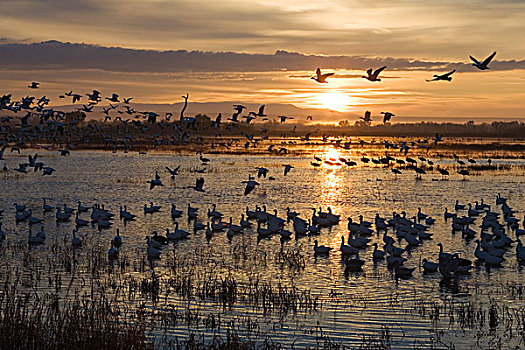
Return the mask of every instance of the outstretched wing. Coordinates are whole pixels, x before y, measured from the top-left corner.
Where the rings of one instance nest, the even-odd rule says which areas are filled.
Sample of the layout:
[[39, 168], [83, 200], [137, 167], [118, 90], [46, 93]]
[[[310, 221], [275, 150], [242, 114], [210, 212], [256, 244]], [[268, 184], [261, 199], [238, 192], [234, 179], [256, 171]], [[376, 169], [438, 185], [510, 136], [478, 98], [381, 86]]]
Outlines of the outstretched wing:
[[323, 79], [323, 80], [330, 76], [334, 75], [333, 71], [332, 73], [326, 73], [321, 75], [321, 79]]
[[480, 62], [476, 60], [473, 56], [469, 56], [472, 61], [477, 65], [480, 65]]
[[373, 76], [376, 77], [385, 69], [388, 67], [386, 66], [382, 66], [384, 67], [381, 67], [374, 71]]
[[456, 70], [452, 70], [451, 72], [441, 75], [444, 77], [448, 77], [453, 74]]
[[263, 115], [264, 113], [264, 111], [265, 105], [262, 105], [259, 109], [258, 113], [259, 115]]
[[496, 51], [495, 51], [481, 63], [483, 64], [481, 65], [485, 65], [485, 66], [489, 64], [496, 54]]
[[319, 67], [316, 69], [316, 74], [318, 79], [319, 79], [321, 75], [321, 71]]

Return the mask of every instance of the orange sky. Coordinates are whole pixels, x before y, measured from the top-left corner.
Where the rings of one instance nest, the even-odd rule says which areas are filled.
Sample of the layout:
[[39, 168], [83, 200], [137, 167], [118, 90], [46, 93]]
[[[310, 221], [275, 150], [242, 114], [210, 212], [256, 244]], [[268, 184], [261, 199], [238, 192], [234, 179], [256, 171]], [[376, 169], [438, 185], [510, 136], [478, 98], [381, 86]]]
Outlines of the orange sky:
[[[274, 53], [277, 49], [322, 55], [344, 55], [469, 63], [468, 54], [482, 59], [495, 50], [499, 51], [495, 60], [522, 60], [525, 55], [525, 45], [521, 35], [525, 32], [525, 3], [520, 1], [390, 1], [386, 3], [373, 0], [367, 1], [243, 1], [93, 0], [70, 1], [66, 0], [12, 0], [4, 2], [0, 18], [1, 43], [28, 43], [46, 40], [56, 40], [140, 49], [224, 51], [259, 53]], [[399, 115], [413, 116], [478, 117], [522, 117], [525, 104], [525, 71], [523, 65], [513, 70], [493, 70], [478, 72], [474, 67], [454, 73], [452, 82], [424, 82], [436, 72], [396, 70], [384, 72], [385, 79], [378, 83], [371, 83], [359, 77], [364, 71], [335, 70], [339, 78], [329, 79], [329, 84], [318, 84], [308, 78], [317, 67], [311, 67], [311, 71], [205, 72], [194, 71], [189, 74], [129, 72], [79, 69], [4, 69], [0, 79], [5, 93], [12, 92], [18, 97], [27, 94], [27, 81], [37, 80], [42, 82], [42, 91], [52, 97], [71, 89], [87, 92], [95, 88], [106, 94], [116, 92], [126, 96], [134, 96], [137, 102], [176, 102], [182, 93], [189, 91], [195, 101], [222, 101], [229, 100], [266, 103], [278, 102], [291, 103], [301, 107], [329, 108], [358, 115], [369, 109], [376, 112], [387, 109]], [[321, 67], [329, 71], [334, 67]]]

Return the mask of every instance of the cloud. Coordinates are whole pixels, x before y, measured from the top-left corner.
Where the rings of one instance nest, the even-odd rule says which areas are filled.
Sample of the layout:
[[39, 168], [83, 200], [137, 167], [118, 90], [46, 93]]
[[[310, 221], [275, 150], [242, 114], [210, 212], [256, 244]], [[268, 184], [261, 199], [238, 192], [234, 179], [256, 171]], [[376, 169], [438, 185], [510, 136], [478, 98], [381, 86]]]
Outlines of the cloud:
[[[88, 44], [65, 43], [57, 41], [46, 42], [29, 44], [15, 43], [0, 44], [0, 64], [3, 69], [19, 70], [46, 69], [88, 69], [118, 72], [149, 73], [194, 72], [236, 72], [289, 71], [312, 71], [316, 67], [325, 67], [331, 69], [357, 70], [362, 71], [372, 67], [387, 66], [389, 70], [420, 71], [443, 71], [456, 69], [460, 72], [473, 70], [469, 63], [440, 61], [428, 61], [405, 58], [353, 56], [331, 56], [311, 55], [280, 50], [272, 54], [253, 54], [230, 52], [179, 51], [140, 50], [117, 47], [105, 47]], [[491, 70], [525, 69], [525, 60], [516, 60], [498, 61], [491, 62]], [[339, 76], [341, 78], [355, 76]]]
[[525, 27], [522, 14], [525, 10], [525, 2], [516, 0], [502, 1], [452, 1], [394, 0], [387, 2], [376, 0], [336, 0], [316, 2], [304, 0], [219, 0], [211, 1], [199, 0], [3, 0], [0, 15], [0, 31], [3, 36], [19, 39], [31, 37], [34, 42], [53, 39], [64, 41], [160, 50], [175, 49], [271, 53], [280, 48], [292, 51], [332, 55], [360, 55], [406, 57], [442, 57], [449, 60], [464, 59], [471, 53], [482, 55], [493, 48], [505, 53], [505, 58], [525, 56], [525, 47], [520, 44]]

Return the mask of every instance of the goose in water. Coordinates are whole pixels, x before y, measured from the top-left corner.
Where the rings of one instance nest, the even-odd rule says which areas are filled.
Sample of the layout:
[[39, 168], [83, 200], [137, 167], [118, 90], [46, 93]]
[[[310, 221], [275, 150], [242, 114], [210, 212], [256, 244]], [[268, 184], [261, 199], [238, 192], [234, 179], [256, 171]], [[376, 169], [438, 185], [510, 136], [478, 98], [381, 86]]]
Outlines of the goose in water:
[[520, 240], [518, 238], [518, 243], [516, 247], [516, 255], [519, 262], [525, 262], [525, 248], [522, 244]]
[[28, 85], [29, 88], [33, 89], [37, 89], [39, 88], [39, 84], [41, 83], [33, 81], [30, 85]]
[[120, 248], [122, 244], [122, 239], [120, 235], [119, 229], [117, 227], [116, 231], [116, 235], [113, 239], [113, 244], [116, 248]]
[[158, 242], [159, 243], [163, 245], [168, 243], [168, 239], [164, 236], [158, 235], [157, 231], [153, 231], [152, 241]]
[[[161, 248], [165, 243], [161, 243], [161, 242], [148, 236], [146, 237], [147, 243], [147, 245], [157, 249]], [[156, 234], [156, 231], [154, 231], [154, 234]], [[156, 237], [160, 237], [162, 236], [158, 236]]]
[[345, 260], [345, 265], [347, 270], [353, 272], [361, 271], [363, 266], [365, 262], [359, 257], [359, 252], [357, 251], [354, 258], [349, 258]]
[[81, 203], [79, 200], [77, 203], [77, 211], [80, 212], [88, 212], [90, 208], [85, 206], [81, 205]]
[[259, 238], [263, 238], [268, 237], [271, 235], [271, 231], [270, 230], [266, 228], [266, 229], [261, 227], [261, 223], [260, 220], [257, 224], [257, 233]]
[[130, 221], [135, 220], [136, 216], [128, 211], [127, 210], [127, 206], [124, 206], [123, 209], [121, 205], [119, 213], [121, 219], [124, 219], [124, 221]]
[[340, 246], [340, 250], [343, 255], [354, 254], [358, 252], [359, 250], [356, 248], [349, 245], [346, 245], [345, 242], [344, 236], [340, 236], [342, 241]]
[[146, 237], [147, 245], [147, 255], [149, 259], [159, 259], [160, 257], [160, 251], [157, 246], [156, 248], [155, 245], [155, 241], [150, 238], [149, 236]]
[[457, 214], [448, 212], [448, 210], [449, 209], [445, 208], [444, 216], [445, 220], [451, 218], [453, 218], [457, 216]]
[[186, 238], [191, 235], [190, 234], [190, 233], [184, 230], [180, 229], [179, 230], [179, 226], [178, 222], [175, 222], [175, 225], [173, 233], [171, 233], [167, 227], [166, 232], [166, 236], [168, 239], [175, 240]]
[[163, 184], [157, 171], [155, 173], [155, 178], [149, 181], [146, 182], [150, 184], [150, 190], [151, 190], [157, 186], [163, 186]]
[[249, 210], [249, 207], [246, 207], [246, 211], [245, 212], [248, 219], [257, 219], [258, 215], [258, 212], [256, 210], [254, 211]]
[[231, 216], [228, 225], [229, 229], [235, 233], [238, 233], [242, 231], [243, 229], [243, 227], [239, 225], [233, 224], [233, 220]]
[[310, 78], [312, 79], [319, 83], [329, 83], [326, 81], [327, 77], [334, 75], [334, 73], [328, 73], [322, 74], [320, 69], [319, 66], [316, 70], [316, 76]]
[[61, 211], [61, 207], [57, 207], [57, 211], [55, 217], [56, 215], [56, 221], [59, 222], [68, 221], [70, 218], [71, 214], [67, 213]]
[[77, 227], [82, 226], [88, 226], [89, 224], [90, 223], [86, 220], [84, 220], [79, 217], [79, 213], [77, 212], [76, 214], [75, 223]]
[[193, 223], [193, 229], [194, 231], [198, 231], [206, 228], [206, 225], [203, 224], [199, 222], [195, 219]]
[[488, 252], [481, 250], [480, 241], [476, 239], [476, 244], [477, 244], [475, 252], [475, 257], [480, 260], [485, 262], [487, 265], [496, 266], [500, 265], [504, 260], [503, 258], [499, 257], [493, 255]]
[[108, 258], [111, 260], [113, 260], [117, 258], [119, 253], [118, 249], [114, 247], [114, 243], [112, 239], [111, 242], [111, 246], [109, 250], [108, 251]]
[[82, 244], [82, 240], [80, 238], [76, 237], [77, 230], [75, 229], [73, 229], [72, 236], [72, 246], [75, 248], [80, 247]]
[[402, 266], [396, 266], [394, 269], [394, 274], [396, 278], [406, 278], [411, 277], [413, 272], [416, 269], [414, 268], [409, 268]]
[[45, 240], [46, 238], [46, 234], [44, 230], [44, 226], [43, 225], [40, 227], [40, 231], [37, 234], [37, 236]]
[[380, 250], [378, 249], [378, 245], [377, 243], [373, 243], [374, 249], [372, 256], [374, 260], [380, 260], [384, 258], [386, 253], [384, 252], [386, 251]]
[[469, 56], [470, 58], [474, 63], [472, 63], [472, 65], [481, 70], [485, 70], [490, 69], [488, 66], [488, 65], [494, 57], [496, 55], [496, 51], [494, 51], [491, 55], [486, 58], [483, 62], [479, 62], [477, 59], [472, 56]]
[[30, 226], [28, 236], [28, 243], [31, 245], [38, 245], [43, 244], [45, 239], [38, 236], [32, 236], [32, 231]]
[[422, 266], [424, 270], [425, 273], [433, 273], [438, 271], [439, 265], [438, 263], [428, 261], [425, 257], [422, 261]]
[[435, 74], [433, 79], [431, 79], [425, 80], [428, 82], [437, 81], [441, 80], [448, 81], [450, 82], [452, 79], [451, 75], [457, 70], [453, 70], [450, 72], [439, 75]]
[[63, 209], [64, 213], [72, 214], [75, 210], [74, 208], [68, 207], [67, 206], [65, 203], [63, 206]]
[[206, 215], [210, 218], [217, 219], [221, 219], [223, 216], [224, 215], [220, 212], [216, 210], [216, 205], [214, 204], [212, 204], [212, 210], [208, 209], [208, 214]]
[[155, 212], [159, 212], [162, 207], [163, 206], [154, 206], [152, 201], [151, 203], [150, 201], [150, 206], [148, 207], [145, 203], [144, 206], [144, 213], [146, 214], [150, 214]]
[[44, 202], [42, 207], [44, 212], [49, 212], [54, 210], [54, 207], [46, 203], [46, 199], [48, 199], [44, 197], [43, 200]]
[[457, 211], [464, 210], [466, 206], [461, 204], [460, 205], [458, 200], [456, 200], [455, 205], [455, 210]]
[[32, 216], [32, 211], [31, 209], [27, 212], [29, 213], [29, 217], [27, 219], [30, 225], [42, 223], [43, 220], [39, 218]]
[[318, 241], [316, 239], [314, 242], [314, 254], [317, 255], [328, 255], [329, 253], [333, 248], [322, 245], [318, 245]]
[[17, 203], [12, 204], [14, 205], [17, 212], [25, 211], [26, 209], [26, 205], [20, 205]]
[[240, 225], [241, 226], [244, 228], [250, 228], [252, 225], [252, 223], [247, 220], [245, 220], [245, 215], [243, 214], [241, 214]]
[[380, 81], [382, 80], [378, 78], [379, 74], [385, 69], [388, 67], [384, 66], [379, 68], [374, 71], [371, 69], [367, 70], [367, 76], [361, 76], [364, 78], [368, 80], [373, 82], [376, 81]]
[[293, 211], [288, 207], [287, 208], [287, 220], [292, 220], [299, 215], [297, 212]]
[[171, 204], [171, 215], [172, 219], [178, 218], [182, 217], [183, 213], [183, 211], [181, 210], [176, 209], [176, 208], [175, 204]]

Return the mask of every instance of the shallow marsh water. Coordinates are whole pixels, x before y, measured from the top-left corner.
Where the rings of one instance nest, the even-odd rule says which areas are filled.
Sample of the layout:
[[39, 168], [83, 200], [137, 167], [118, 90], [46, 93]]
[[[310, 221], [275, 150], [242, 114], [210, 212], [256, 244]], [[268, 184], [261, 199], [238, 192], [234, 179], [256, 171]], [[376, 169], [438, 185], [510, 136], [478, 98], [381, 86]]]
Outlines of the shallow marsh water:
[[[443, 243], [445, 250], [473, 260], [475, 244], [451, 233], [451, 223], [443, 218], [444, 207], [452, 211], [456, 198], [462, 203], [484, 200], [496, 211], [495, 199], [497, 192], [506, 198], [521, 222], [525, 213], [524, 159], [494, 160], [495, 164], [510, 164], [510, 170], [480, 172], [465, 180], [457, 174], [446, 180], [434, 172], [417, 181], [412, 170], [396, 176], [387, 168], [372, 166], [344, 167], [323, 165], [317, 168], [311, 166], [312, 156], [206, 155], [211, 161], [205, 174], [194, 173], [203, 166], [196, 155], [148, 155], [78, 151], [67, 157], [58, 157], [55, 152], [39, 152], [44, 162], [57, 170], [53, 176], [42, 177], [38, 174], [0, 174], [2, 221], [7, 237], [0, 248], [2, 281], [17, 268], [22, 272], [26, 288], [40, 294], [60, 290], [63, 302], [74, 293], [86, 293], [88, 255], [99, 249], [104, 263], [115, 229], [119, 228], [124, 242], [118, 263], [109, 264], [98, 277], [101, 285], [110, 286], [129, 278], [139, 281], [152, 281], [152, 269], [145, 261], [145, 237], [155, 230], [161, 233], [174, 226], [168, 210], [172, 203], [185, 212], [188, 203], [199, 208], [199, 221], [206, 223], [206, 210], [215, 204], [224, 217], [238, 223], [247, 206], [252, 210], [259, 204], [285, 218], [287, 206], [305, 218], [312, 216], [312, 208], [329, 207], [342, 218], [339, 225], [323, 229], [320, 235], [281, 242], [278, 236], [258, 241], [254, 228], [228, 240], [225, 233], [216, 233], [208, 243], [203, 231], [194, 233], [184, 214], [178, 221], [181, 227], [193, 233], [189, 239], [170, 244], [153, 264], [156, 278], [160, 279], [160, 294], [153, 298], [144, 294], [128, 302], [113, 288], [114, 301], [130, 309], [142, 307], [152, 313], [159, 311], [184, 314], [188, 309], [209, 322], [211, 315], [220, 315], [222, 327], [211, 327], [203, 322], [155, 322], [148, 334], [159, 343], [195, 332], [207, 335], [223, 334], [234, 324], [238, 333], [257, 341], [269, 335], [273, 342], [298, 348], [316, 345], [323, 336], [348, 345], [362, 345], [364, 337], [380, 338], [391, 348], [434, 347], [481, 348], [494, 347], [494, 341], [503, 342], [503, 348], [523, 347], [525, 331], [515, 320], [510, 334], [507, 323], [501, 322], [493, 329], [488, 325], [470, 325], [454, 316], [454, 306], [488, 311], [492, 298], [513, 312], [524, 311], [524, 295], [513, 293], [513, 286], [522, 286], [524, 272], [516, 260], [514, 246], [505, 254], [506, 260], [501, 268], [488, 269], [476, 264], [471, 274], [452, 281], [443, 280], [440, 273], [425, 275], [419, 267], [422, 257], [437, 262], [438, 242]], [[359, 213], [372, 222], [376, 213], [385, 216], [405, 211], [409, 217], [416, 215], [418, 206], [437, 221], [429, 230], [435, 238], [411, 250], [404, 266], [417, 267], [412, 278], [395, 280], [385, 261], [372, 263], [371, 247], [359, 253], [366, 261], [362, 273], [346, 274], [339, 250], [342, 235], [348, 236], [346, 218], [350, 216], [356, 220]], [[67, 249], [75, 222], [56, 224], [54, 213], [42, 214], [42, 197], [49, 197], [52, 205], [65, 203], [74, 208], [79, 200], [85, 205], [100, 203], [116, 215], [112, 228], [100, 231], [90, 226], [78, 230], [85, 245], [74, 253]], [[13, 202], [26, 204], [36, 217], [43, 218], [47, 239], [45, 245], [27, 248], [28, 223], [15, 224]], [[193, 276], [193, 287], [222, 282], [230, 277], [238, 293], [236, 299], [226, 301], [218, 295], [201, 296], [195, 289], [190, 296], [178, 290], [180, 276]], [[299, 305], [254, 301], [250, 291], [263, 285], [282, 297], [294, 295], [305, 303]], [[259, 179], [260, 186], [248, 196], [243, 196], [244, 186], [241, 182], [256, 172], [254, 167], [266, 167], [275, 180]], [[319, 156], [359, 160], [359, 156], [349, 151], [323, 146], [311, 153]], [[296, 252], [305, 262], [304, 267], [290, 268], [278, 262], [281, 252]], [[334, 248], [329, 257], [314, 257], [312, 248], [316, 240]], [[118, 218], [119, 207], [124, 205], [139, 217], [125, 225]], [[150, 190], [146, 181], [153, 177], [156, 169], [161, 175], [164, 186]], [[161, 212], [150, 215], [143, 214], [143, 205], [150, 202], [162, 206]], [[60, 254], [74, 254], [77, 267], [61, 266]], [[33, 152], [26, 151], [20, 156], [9, 156], [6, 162], [11, 169]], [[201, 175], [205, 180], [203, 194], [188, 188]], [[181, 165], [180, 175], [171, 180], [164, 168]], [[287, 176], [283, 176], [283, 163], [295, 166]], [[56, 281], [57, 276], [71, 286], [58, 288]], [[436, 161], [446, 167], [452, 167], [452, 160]], [[436, 319], [434, 309], [441, 306], [441, 317]], [[370, 237], [382, 246], [381, 236]], [[89, 212], [80, 216], [89, 220]]]

